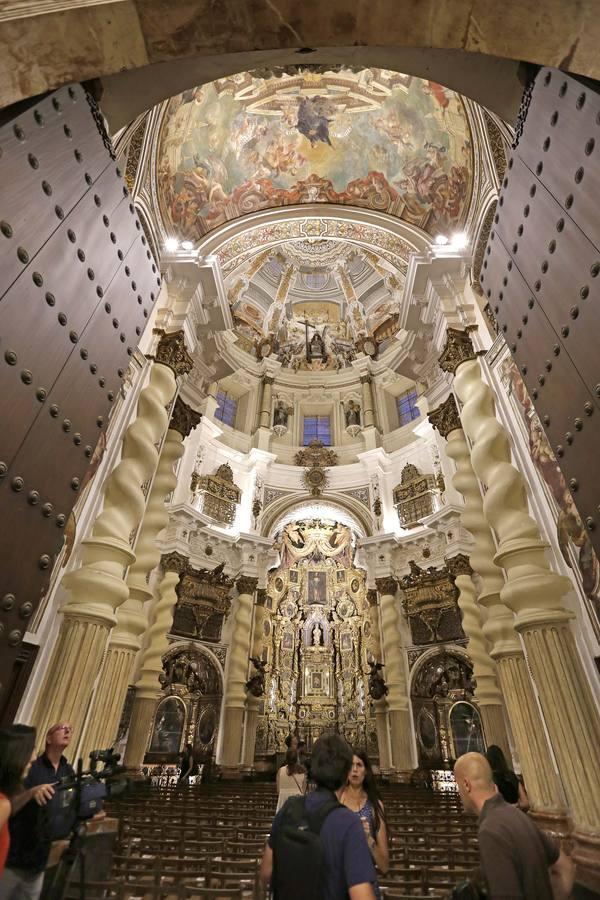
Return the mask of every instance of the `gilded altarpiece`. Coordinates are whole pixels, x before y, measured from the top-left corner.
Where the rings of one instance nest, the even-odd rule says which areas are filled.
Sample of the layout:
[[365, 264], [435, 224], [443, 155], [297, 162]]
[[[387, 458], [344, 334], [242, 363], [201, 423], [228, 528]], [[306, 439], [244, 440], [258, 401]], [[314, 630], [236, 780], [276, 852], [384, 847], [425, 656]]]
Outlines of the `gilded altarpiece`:
[[368, 661], [376, 657], [378, 652], [372, 645], [364, 570], [354, 567], [354, 538], [350, 528], [335, 522], [317, 520], [289, 523], [277, 537], [281, 564], [269, 573], [267, 586], [269, 615], [264, 622], [263, 658], [267, 664], [267, 691], [262, 703], [257, 733], [256, 756], [261, 759], [283, 750], [286, 734], [293, 732], [306, 742], [309, 749], [322, 733], [341, 733], [352, 745], [364, 747], [377, 759], [378, 753], [374, 716], [367, 690]]

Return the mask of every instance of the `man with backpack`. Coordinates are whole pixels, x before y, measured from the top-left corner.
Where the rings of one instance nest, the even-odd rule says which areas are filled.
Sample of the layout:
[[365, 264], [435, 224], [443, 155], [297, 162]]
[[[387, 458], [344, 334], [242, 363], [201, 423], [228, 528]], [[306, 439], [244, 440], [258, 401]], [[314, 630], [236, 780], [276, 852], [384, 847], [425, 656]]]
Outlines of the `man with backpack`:
[[275, 818], [261, 864], [261, 881], [265, 887], [271, 886], [273, 900], [375, 900], [376, 873], [360, 819], [338, 801], [345, 786], [352, 764], [352, 750], [338, 734], [319, 738], [313, 749], [311, 760], [311, 774], [317, 790], [304, 797], [291, 797]]

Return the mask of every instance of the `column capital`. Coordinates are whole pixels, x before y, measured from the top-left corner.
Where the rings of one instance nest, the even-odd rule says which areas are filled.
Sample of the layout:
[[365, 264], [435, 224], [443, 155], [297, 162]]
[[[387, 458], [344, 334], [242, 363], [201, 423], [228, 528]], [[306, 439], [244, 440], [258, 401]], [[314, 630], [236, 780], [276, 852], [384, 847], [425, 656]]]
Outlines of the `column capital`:
[[439, 406], [428, 414], [429, 421], [433, 428], [437, 430], [443, 438], [447, 438], [450, 433], [455, 430], [462, 429], [462, 425], [455, 399], [452, 393]]
[[256, 605], [258, 606], [265, 607], [268, 595], [266, 588], [262, 588], [257, 590], [256, 597]]
[[178, 395], [171, 416], [171, 420], [169, 424], [169, 428], [178, 431], [183, 438], [187, 437], [191, 432], [201, 421], [202, 415], [187, 404]]
[[473, 570], [470, 564], [470, 560], [468, 556], [459, 552], [453, 557], [445, 559], [448, 570], [452, 576], [456, 577], [462, 575], [472, 576]]
[[263, 385], [271, 385], [271, 387], [274, 383], [275, 379], [272, 375], [268, 374], [264, 374], [263, 373], [262, 378]]
[[373, 376], [369, 373], [365, 374], [361, 374], [360, 377], [360, 381], [364, 386], [364, 384], [371, 385], [373, 381]]
[[174, 572], [180, 575], [184, 574], [188, 568], [189, 560], [185, 557], [176, 551], [172, 551], [162, 556], [160, 562], [162, 568], [165, 572], [169, 571]]
[[183, 330], [168, 333], [161, 329], [157, 329], [155, 333], [160, 336], [155, 355], [156, 362], [167, 366], [172, 369], [175, 377], [188, 374], [193, 369], [193, 360], [186, 348], [184, 334]]
[[386, 576], [381, 578], [376, 578], [376, 586], [380, 595], [395, 595], [397, 591], [398, 585], [397, 580], [392, 576]]
[[236, 584], [239, 595], [242, 594], [253, 595], [258, 583], [258, 578], [244, 575], [238, 577]]
[[438, 361], [441, 369], [454, 375], [458, 367], [464, 362], [471, 360], [476, 359], [476, 354], [471, 339], [467, 330], [464, 330], [448, 327], [446, 334], [446, 343]]
[[366, 596], [368, 602], [370, 607], [376, 607], [378, 602], [378, 594], [377, 590], [369, 589]]

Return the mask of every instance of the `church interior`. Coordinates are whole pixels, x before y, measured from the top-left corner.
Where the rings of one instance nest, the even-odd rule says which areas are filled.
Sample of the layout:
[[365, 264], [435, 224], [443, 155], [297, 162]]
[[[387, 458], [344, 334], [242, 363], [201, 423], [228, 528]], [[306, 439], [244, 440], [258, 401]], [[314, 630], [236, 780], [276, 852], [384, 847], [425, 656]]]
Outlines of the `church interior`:
[[[70, 762], [113, 747], [131, 775], [147, 781], [142, 808], [129, 798], [114, 806], [121, 824], [112, 878], [143, 882], [147, 860], [169, 852], [166, 823], [188, 822], [189, 854], [222, 898], [245, 896], [275, 808], [274, 778], [292, 734], [310, 751], [320, 736], [334, 733], [367, 752], [383, 787], [393, 841], [386, 897], [440, 896], [477, 857], [474, 824], [461, 819], [451, 766], [460, 755], [498, 745], [524, 779], [534, 821], [559, 839], [576, 864], [580, 897], [600, 895], [600, 493], [594, 428], [600, 419], [598, 373], [600, 222], [594, 198], [600, 179], [598, 25], [592, 2], [550, 3], [539, 22], [532, 4], [475, 5], [469, 16], [449, 0], [432, 12], [382, 1], [356, 12], [337, 0], [326, 11], [293, 3], [109, 0], [15, 2], [0, 6], [0, 315], [1, 369], [0, 501], [4, 524], [0, 538], [0, 724], [29, 723], [43, 736], [56, 721], [71, 723]], [[200, 773], [187, 798], [175, 793], [181, 753], [190, 744]], [[166, 865], [148, 897], [185, 896], [172, 887], [192, 878], [182, 863], [176, 876]]]

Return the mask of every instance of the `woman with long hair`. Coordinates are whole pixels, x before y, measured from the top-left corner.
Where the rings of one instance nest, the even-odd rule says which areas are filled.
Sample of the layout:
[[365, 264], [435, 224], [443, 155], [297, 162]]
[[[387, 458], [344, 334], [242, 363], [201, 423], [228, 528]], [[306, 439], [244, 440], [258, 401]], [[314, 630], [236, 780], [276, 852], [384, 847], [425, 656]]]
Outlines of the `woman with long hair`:
[[276, 780], [278, 792], [278, 797], [277, 812], [282, 807], [289, 797], [306, 794], [307, 776], [306, 770], [298, 761], [298, 754], [296, 749], [287, 749], [285, 760], [285, 765], [280, 768], [277, 773]]
[[489, 745], [485, 755], [492, 770], [494, 780], [499, 792], [507, 803], [517, 806], [525, 812], [529, 809], [528, 797], [522, 780], [509, 766], [502, 750], [498, 745]]
[[[344, 805], [358, 815], [361, 820], [366, 835], [369, 848], [378, 871], [385, 875], [389, 868], [389, 855], [388, 840], [384, 806], [379, 794], [374, 774], [367, 754], [362, 750], [354, 749], [352, 767], [341, 800]], [[378, 887], [375, 894], [380, 897]]]
[[36, 756], [35, 751], [35, 743], [36, 733], [35, 729], [25, 726], [17, 725], [0, 730], [0, 874], [3, 872], [9, 848], [10, 840], [8, 821], [12, 811], [11, 799], [18, 790]]

